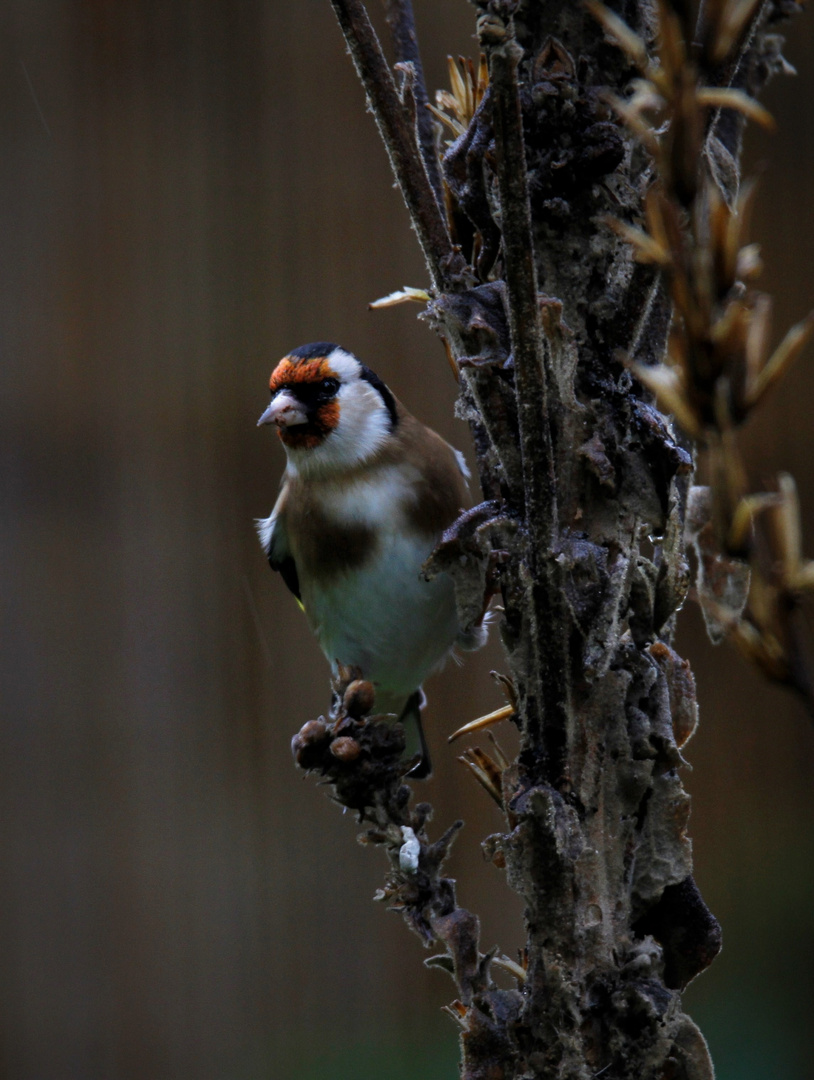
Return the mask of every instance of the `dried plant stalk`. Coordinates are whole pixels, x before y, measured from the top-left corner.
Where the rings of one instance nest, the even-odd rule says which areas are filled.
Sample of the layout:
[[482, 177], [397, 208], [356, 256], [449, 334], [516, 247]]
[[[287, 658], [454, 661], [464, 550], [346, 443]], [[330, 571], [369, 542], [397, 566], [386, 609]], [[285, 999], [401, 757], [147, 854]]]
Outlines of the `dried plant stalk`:
[[[522, 745], [516, 761], [473, 747], [461, 756], [476, 781], [505, 811], [506, 831], [488, 838], [483, 848], [525, 900], [527, 944], [522, 964], [479, 952], [477, 917], [459, 908], [439, 868], [458, 824], [432, 844], [427, 833], [428, 806], [411, 807], [402, 775], [400, 732], [367, 717], [347, 679], [337, 689], [343, 702], [330, 721], [312, 721], [294, 741], [298, 761], [331, 780], [336, 797], [370, 825], [365, 840], [386, 846], [392, 868], [382, 894], [424, 939], [446, 950], [428, 962], [452, 974], [458, 993], [448, 1009], [461, 1034], [463, 1080], [713, 1077], [704, 1039], [681, 1005], [682, 988], [711, 962], [720, 947], [720, 930], [693, 883], [682, 750], [698, 723], [693, 674], [671, 646], [676, 616], [690, 588], [683, 533], [689, 525], [713, 614], [773, 676], [803, 686], [801, 652], [778, 612], [814, 581], [813, 566], [802, 559], [794, 483], [784, 476], [774, 494], [750, 496], [737, 451], [737, 429], [799, 352], [812, 328], [805, 320], [767, 360], [768, 303], [749, 289], [760, 265], [755, 247], [742, 241], [752, 193], [737, 190], [741, 122], [768, 119], [754, 99], [760, 79], [783, 64], [765, 29], [777, 13], [771, 3], [707, 0], [696, 29], [688, 3], [626, 3], [627, 23], [597, 2], [518, 5], [514, 0], [479, 0], [477, 29], [483, 60], [451, 64], [452, 88], [438, 95], [433, 113], [454, 136], [439, 152], [444, 218], [426, 165], [427, 139], [415, 135], [415, 93], [398, 96], [361, 0], [332, 0], [427, 257], [431, 287], [404, 289], [384, 301], [427, 300], [424, 316], [441, 336], [460, 387], [459, 413], [470, 422], [485, 502], [456, 521], [424, 569], [453, 576], [462, 624], [469, 624], [495, 589], [502, 594], [500, 630], [510, 672], [501, 679], [508, 703], [494, 717], [518, 723]], [[713, 491], [691, 489], [693, 456], [664, 413], [670, 411], [709, 454]], [[500, 991], [490, 975], [494, 965], [512, 973], [517, 987]], [[410, 25], [409, 0], [390, 5]], [[744, 556], [752, 567], [751, 587], [743, 579]]]

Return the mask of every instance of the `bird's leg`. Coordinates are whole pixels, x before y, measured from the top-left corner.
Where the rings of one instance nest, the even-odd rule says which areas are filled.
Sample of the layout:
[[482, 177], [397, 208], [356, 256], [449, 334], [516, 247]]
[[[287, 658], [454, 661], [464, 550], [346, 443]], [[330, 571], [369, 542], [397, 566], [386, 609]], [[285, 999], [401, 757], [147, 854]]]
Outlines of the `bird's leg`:
[[419, 740], [419, 751], [415, 762], [405, 775], [413, 779], [428, 779], [432, 772], [431, 756], [424, 732], [421, 713], [426, 701], [423, 691], [420, 687], [410, 696], [400, 717], [400, 721], [403, 725], [407, 719], [414, 720]]
[[485, 618], [490, 605], [493, 598], [501, 593], [500, 574], [500, 567], [510, 559], [510, 553], [504, 549], [494, 549], [489, 552], [486, 570], [486, 579], [482, 612], [478, 623], [482, 623]]

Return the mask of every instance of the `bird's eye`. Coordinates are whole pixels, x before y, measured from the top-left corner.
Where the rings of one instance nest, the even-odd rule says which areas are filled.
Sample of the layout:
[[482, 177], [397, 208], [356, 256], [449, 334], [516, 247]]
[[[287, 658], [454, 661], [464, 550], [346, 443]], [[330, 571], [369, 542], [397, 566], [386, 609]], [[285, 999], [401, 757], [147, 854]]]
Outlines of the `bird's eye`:
[[320, 388], [322, 392], [328, 395], [334, 395], [337, 391], [340, 385], [338, 380], [334, 378], [326, 378], [321, 381]]

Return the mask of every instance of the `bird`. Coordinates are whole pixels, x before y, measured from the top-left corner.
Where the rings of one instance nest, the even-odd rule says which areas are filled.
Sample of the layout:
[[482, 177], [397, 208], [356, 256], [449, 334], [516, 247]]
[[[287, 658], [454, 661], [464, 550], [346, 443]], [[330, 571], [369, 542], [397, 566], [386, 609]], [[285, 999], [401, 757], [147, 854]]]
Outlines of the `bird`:
[[287, 457], [280, 492], [270, 516], [256, 521], [260, 542], [270, 564], [297, 599], [336, 677], [340, 665], [356, 669], [375, 686], [376, 711], [416, 722], [420, 747], [418, 758], [408, 775], [419, 779], [431, 774], [431, 761], [420, 715], [424, 705], [423, 682], [458, 648], [472, 651], [486, 642], [487, 618], [465, 628], [459, 625], [452, 579], [444, 572], [426, 581], [421, 567], [466, 504], [468, 471], [463, 455], [414, 417], [376, 374], [349, 351], [331, 342], [316, 342], [293, 349], [274, 366], [269, 383], [271, 398], [257, 425], [274, 425]]

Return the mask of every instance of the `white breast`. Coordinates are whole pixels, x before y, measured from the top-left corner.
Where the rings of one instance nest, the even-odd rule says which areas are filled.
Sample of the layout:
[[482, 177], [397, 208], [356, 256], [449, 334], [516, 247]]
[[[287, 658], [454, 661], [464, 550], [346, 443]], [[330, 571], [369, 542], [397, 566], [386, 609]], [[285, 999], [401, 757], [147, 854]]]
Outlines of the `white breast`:
[[320, 500], [325, 513], [338, 522], [364, 524], [374, 529], [378, 538], [376, 553], [365, 565], [315, 589], [310, 581], [301, 581], [305, 610], [321, 646], [332, 666], [338, 661], [360, 667], [364, 675], [378, 685], [377, 709], [400, 712], [408, 696], [444, 661], [457, 636], [458, 626], [452, 582], [444, 574], [428, 583], [419, 574], [437, 539], [417, 534], [403, 512], [414, 478], [402, 468], [386, 467], [351, 484], [326, 485]]

